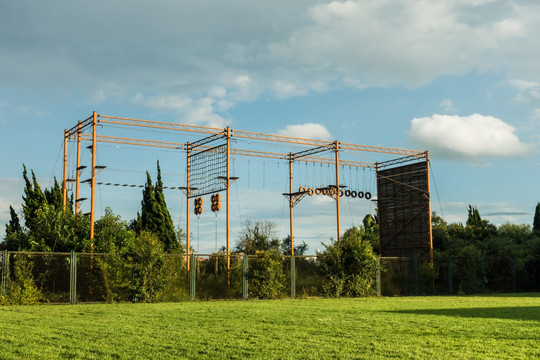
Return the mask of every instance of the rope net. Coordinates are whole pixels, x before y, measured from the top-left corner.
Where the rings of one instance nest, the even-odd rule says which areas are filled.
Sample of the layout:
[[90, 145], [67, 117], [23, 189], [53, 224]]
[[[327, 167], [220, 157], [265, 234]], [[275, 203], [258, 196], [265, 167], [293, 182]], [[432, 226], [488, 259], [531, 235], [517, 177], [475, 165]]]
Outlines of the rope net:
[[227, 166], [227, 145], [223, 144], [209, 149], [192, 154], [189, 157], [190, 170], [189, 173], [189, 181], [190, 187], [195, 188], [191, 193], [191, 197], [196, 197], [225, 190], [226, 186]]

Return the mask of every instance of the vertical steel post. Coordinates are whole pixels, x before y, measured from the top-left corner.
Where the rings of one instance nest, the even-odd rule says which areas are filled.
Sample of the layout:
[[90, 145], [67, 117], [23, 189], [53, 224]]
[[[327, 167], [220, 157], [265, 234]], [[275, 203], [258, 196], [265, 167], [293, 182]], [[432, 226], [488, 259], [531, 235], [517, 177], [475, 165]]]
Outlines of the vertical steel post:
[[516, 272], [516, 258], [512, 258], [511, 261], [511, 266], [512, 284], [512, 292], [516, 292], [517, 291]]
[[190, 262], [191, 264], [189, 273], [190, 275], [190, 298], [191, 300], [195, 300], [196, 292], [196, 259], [195, 254], [191, 254], [190, 257]]
[[68, 143], [68, 139], [67, 130], [64, 130], [64, 148], [63, 169], [63, 181], [62, 185], [63, 191], [63, 209], [65, 212], [67, 201], [67, 169], [68, 149], [67, 151]]
[[335, 141], [335, 161], [336, 183], [336, 205], [337, 227], [337, 240], [339, 243], [340, 239], [340, 187], [339, 180], [340, 182], [339, 173], [339, 142]]
[[78, 122], [77, 137], [77, 161], [76, 165], [75, 194], [75, 214], [78, 214], [79, 210], [79, 205], [80, 183], [80, 174], [81, 168], [80, 170], [81, 141], [81, 121]]
[[76, 303], [77, 293], [77, 255], [74, 251], [71, 251], [70, 258], [70, 304], [74, 304]]
[[1, 289], [1, 293], [3, 296], [7, 295], [8, 276], [9, 268], [9, 254], [7, 250], [3, 250], [2, 261], [2, 268]]
[[230, 287], [230, 149], [231, 135], [231, 131], [230, 127], [226, 127], [226, 144], [227, 142], [226, 151], [226, 245], [227, 267], [227, 282]]
[[481, 261], [482, 267], [482, 291], [485, 291], [486, 289], [486, 285], [487, 281], [485, 269], [485, 259], [484, 257]]
[[414, 285], [414, 295], [417, 296], [419, 291], [418, 280], [418, 263], [416, 255], [413, 259], [413, 267]]
[[190, 163], [190, 157], [191, 151], [189, 141], [186, 144], [187, 161], [186, 166], [186, 261], [187, 271], [189, 275], [190, 269], [190, 205], [191, 185], [190, 182], [190, 172], [191, 168]]
[[453, 277], [452, 262], [452, 258], [450, 257], [448, 257], [448, 275], [449, 291], [452, 296], [453, 293]]
[[376, 258], [377, 263], [376, 276], [376, 286], [377, 296], [380, 297], [382, 293], [381, 286], [381, 265], [380, 258], [378, 255]]
[[243, 299], [246, 300], [248, 299], [248, 255], [244, 253], [243, 255], [242, 278], [242, 291]]
[[292, 169], [293, 160], [292, 153], [289, 153], [289, 199], [290, 221], [290, 230], [291, 256], [294, 256], [294, 241], [293, 220], [293, 199], [292, 195], [293, 191], [293, 167]]
[[296, 295], [296, 281], [295, 262], [295, 256], [293, 255], [291, 255], [290, 262], [290, 268], [291, 284], [290, 282], [291, 290], [291, 299], [295, 299]]

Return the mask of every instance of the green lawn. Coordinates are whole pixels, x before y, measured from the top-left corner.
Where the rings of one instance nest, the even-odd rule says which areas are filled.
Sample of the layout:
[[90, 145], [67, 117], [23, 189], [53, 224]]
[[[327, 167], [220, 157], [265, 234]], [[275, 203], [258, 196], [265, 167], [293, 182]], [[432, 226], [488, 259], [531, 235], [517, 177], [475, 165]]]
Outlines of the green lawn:
[[242, 359], [247, 357], [268, 359], [299, 358], [311, 359], [338, 358], [380, 359], [393, 358], [458, 359], [540, 359], [540, 293], [503, 296], [427, 297], [278, 300], [274, 301], [224, 301], [145, 304], [55, 305], [0, 307], [0, 359], [46, 359], [50, 358], [131, 359], [221, 358]]

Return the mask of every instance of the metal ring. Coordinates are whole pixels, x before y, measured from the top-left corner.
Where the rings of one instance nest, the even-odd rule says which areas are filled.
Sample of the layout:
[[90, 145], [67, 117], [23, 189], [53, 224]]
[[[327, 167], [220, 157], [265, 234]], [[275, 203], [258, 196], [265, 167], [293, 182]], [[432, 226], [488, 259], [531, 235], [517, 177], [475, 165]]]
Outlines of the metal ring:
[[351, 195], [352, 198], [355, 198], [357, 196], [357, 192], [353, 190], [352, 190], [350, 195]]
[[351, 195], [351, 191], [347, 189], [346, 191], [345, 189], [345, 195], [346, 197], [350, 197]]
[[364, 192], [362, 191], [358, 191], [357, 197], [361, 199], [364, 198]]
[[322, 194], [324, 195], [328, 195], [328, 189], [327, 188], [323, 188], [322, 190]]
[[344, 195], [344, 191], [342, 190], [340, 190], [339, 195], [341, 197], [345, 196]]
[[301, 186], [298, 191], [301, 193], [306, 192], [306, 187], [302, 186]]
[[370, 192], [366, 192], [365, 194], [365, 198], [368, 200], [371, 199], [372, 196]]
[[320, 195], [321, 195], [322, 191], [322, 189], [320, 188], [316, 188], [315, 190], [315, 194]]
[[314, 193], [314, 189], [312, 188], [308, 188], [307, 192], [309, 196], [312, 196]]

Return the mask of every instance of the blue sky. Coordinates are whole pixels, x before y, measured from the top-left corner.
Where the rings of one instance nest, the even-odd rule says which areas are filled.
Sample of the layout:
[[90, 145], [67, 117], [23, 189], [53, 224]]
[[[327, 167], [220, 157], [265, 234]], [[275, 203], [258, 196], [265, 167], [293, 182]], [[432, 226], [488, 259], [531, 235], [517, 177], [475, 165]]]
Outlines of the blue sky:
[[[465, 221], [467, 204], [477, 205], [483, 217], [495, 223], [530, 223], [538, 200], [540, 107], [540, 51], [537, 36], [540, 32], [540, 4], [534, 1], [489, 0], [393, 1], [276, 1], [263, 3], [251, 1], [57, 1], [53, 2], [0, 0], [0, 232], [9, 217], [9, 204], [20, 210], [22, 190], [22, 162], [35, 171], [43, 187], [50, 185], [52, 177], [62, 178], [61, 148], [64, 129], [91, 115], [94, 110], [101, 114], [220, 127], [356, 143], [430, 151], [432, 170], [432, 207], [450, 222]], [[237, 232], [243, 219], [267, 219], [277, 223], [281, 237], [286, 235], [287, 214], [281, 194], [286, 180], [283, 165], [238, 159], [236, 171], [240, 179], [234, 190], [237, 211], [232, 230]], [[113, 180], [142, 184], [145, 170], [154, 171], [156, 160], [161, 160], [166, 182], [173, 186], [184, 181], [184, 154], [105, 146], [99, 155], [109, 168], [100, 175], [103, 181]], [[298, 239], [308, 241], [312, 251], [334, 234], [333, 206], [325, 201], [311, 199], [294, 208]], [[127, 220], [132, 219], [140, 204], [140, 190], [116, 191], [100, 189], [98, 217], [106, 205]], [[192, 224], [202, 241], [200, 250], [213, 250], [216, 220], [209, 215]], [[342, 204], [344, 226], [357, 224], [374, 206], [367, 202]], [[166, 193], [176, 223], [184, 227], [185, 206], [179, 192]], [[314, 169], [299, 169], [299, 184], [323, 176]], [[361, 184], [372, 182], [372, 175], [362, 175]]]

